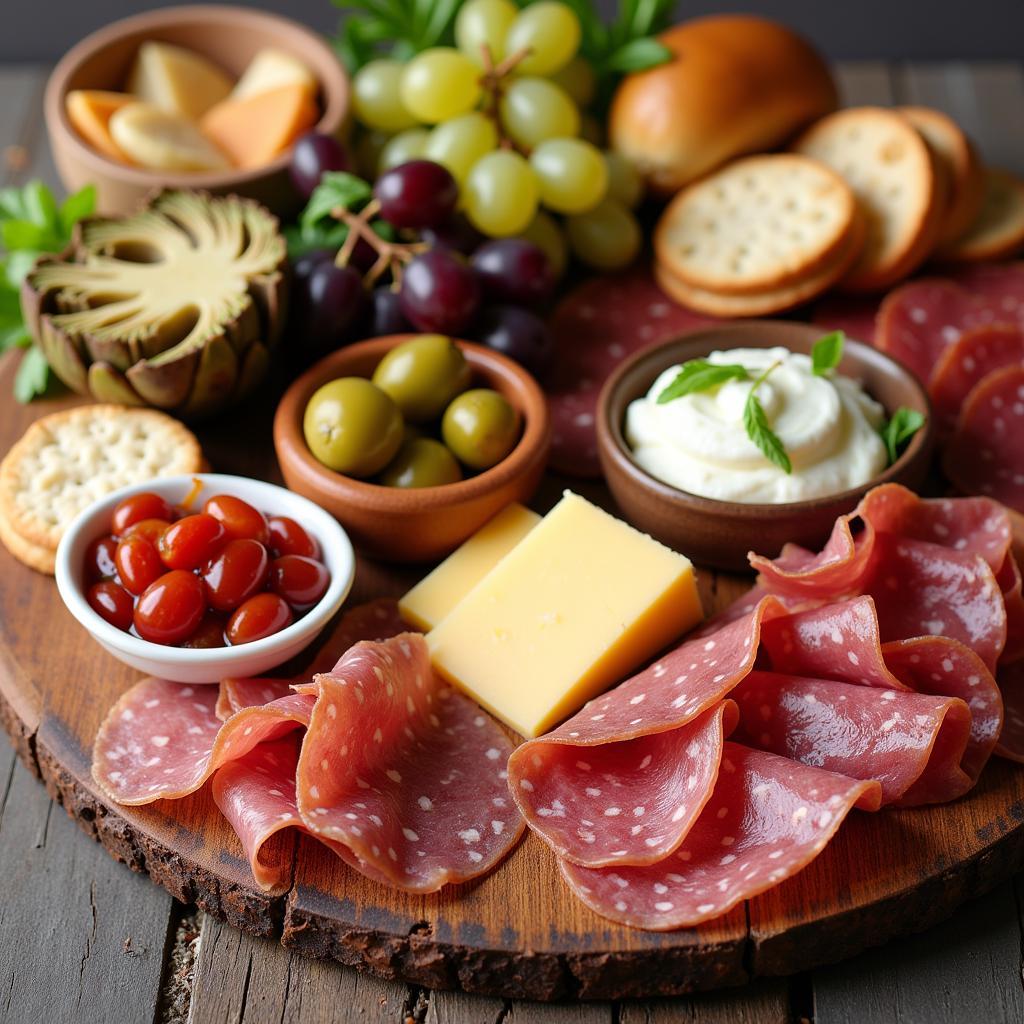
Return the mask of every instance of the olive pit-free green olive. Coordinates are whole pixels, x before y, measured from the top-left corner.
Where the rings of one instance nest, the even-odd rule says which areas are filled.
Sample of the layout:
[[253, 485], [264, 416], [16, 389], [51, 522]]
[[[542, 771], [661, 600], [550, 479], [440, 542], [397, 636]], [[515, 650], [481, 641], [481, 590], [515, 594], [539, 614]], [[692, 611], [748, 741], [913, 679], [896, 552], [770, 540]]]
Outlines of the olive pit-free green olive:
[[396, 454], [403, 440], [403, 423], [401, 413], [392, 399], [369, 380], [357, 377], [346, 377], [331, 381], [319, 388], [310, 399], [305, 409], [303, 427], [306, 442], [313, 456], [330, 469], [355, 477], [372, 476], [384, 468]]
[[386, 486], [404, 488], [434, 487], [456, 482], [462, 479], [461, 468], [452, 453], [439, 441], [423, 437], [405, 441], [396, 455], [380, 475], [378, 482]]
[[472, 389], [456, 397], [446, 409], [442, 421], [442, 437], [445, 444], [460, 461], [471, 468], [481, 470], [495, 465], [508, 455], [517, 443], [520, 431], [520, 414], [500, 393], [489, 389]]
[[428, 422], [438, 417], [454, 397], [468, 388], [471, 380], [471, 370], [461, 350], [450, 338], [435, 334], [420, 336], [397, 346], [385, 355], [375, 370], [372, 380], [395, 401], [406, 420], [417, 423]]

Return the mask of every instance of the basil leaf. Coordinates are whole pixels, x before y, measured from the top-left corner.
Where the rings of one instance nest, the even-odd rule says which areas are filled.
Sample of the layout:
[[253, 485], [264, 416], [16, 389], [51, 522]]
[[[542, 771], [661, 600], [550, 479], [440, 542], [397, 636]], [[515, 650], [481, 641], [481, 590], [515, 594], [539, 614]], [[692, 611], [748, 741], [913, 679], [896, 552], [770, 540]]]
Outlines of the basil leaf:
[[812, 371], [814, 375], [823, 376], [838, 365], [842, 357], [845, 340], [845, 333], [840, 330], [826, 335], [816, 341], [812, 349]]
[[14, 395], [17, 401], [24, 403], [28, 403], [37, 395], [44, 393], [48, 385], [50, 369], [45, 357], [39, 348], [32, 346], [26, 350], [17, 371], [14, 382]]
[[94, 186], [88, 185], [67, 198], [62, 205], [59, 213], [61, 228], [64, 234], [70, 238], [73, 227], [82, 219], [89, 216], [94, 212], [96, 199], [96, 190]]
[[671, 61], [674, 55], [670, 49], [654, 38], [635, 38], [625, 43], [613, 52], [606, 60], [603, 66], [608, 70], [614, 72], [628, 73], [646, 70]]
[[791, 462], [779, 438], [771, 429], [764, 409], [756, 395], [756, 390], [752, 389], [744, 406], [743, 421], [748, 436], [767, 458], [787, 474], [792, 474]]
[[331, 211], [338, 207], [349, 209], [369, 200], [372, 195], [372, 190], [369, 184], [356, 176], [346, 172], [325, 172], [312, 194], [300, 217], [300, 226], [304, 232], [313, 228], [321, 221], [331, 216]]
[[890, 419], [881, 426], [880, 433], [886, 446], [890, 465], [896, 462], [899, 456], [901, 448], [924, 426], [925, 418], [919, 411], [900, 406]]
[[676, 377], [658, 396], [656, 404], [663, 404], [691, 393], [707, 391], [731, 379], [742, 380], [749, 379], [749, 374], [743, 366], [738, 364], [714, 364], [702, 359], [695, 359], [684, 363]]

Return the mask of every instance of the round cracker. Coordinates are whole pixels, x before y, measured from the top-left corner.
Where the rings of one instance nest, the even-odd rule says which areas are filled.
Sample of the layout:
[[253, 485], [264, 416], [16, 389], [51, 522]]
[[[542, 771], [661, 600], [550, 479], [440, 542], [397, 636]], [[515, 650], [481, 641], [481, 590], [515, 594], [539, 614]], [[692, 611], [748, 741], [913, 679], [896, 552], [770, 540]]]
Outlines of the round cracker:
[[905, 106], [898, 109], [924, 138], [946, 171], [949, 183], [949, 193], [945, 211], [938, 234], [938, 245], [950, 242], [962, 236], [975, 222], [980, 214], [985, 195], [985, 172], [974, 144], [954, 120], [941, 111], [921, 106]]
[[0, 513], [19, 537], [44, 549], [55, 550], [65, 530], [76, 515], [94, 501], [125, 485], [144, 482], [155, 477], [199, 472], [203, 456], [197, 438], [177, 420], [157, 410], [98, 404], [79, 406], [46, 416], [33, 423], [0, 463]]
[[820, 162], [797, 154], [773, 154], [750, 157], [734, 162], [681, 191], [664, 211], [655, 232], [654, 245], [658, 260], [680, 280], [696, 288], [726, 294], [748, 294], [775, 290], [810, 276], [830, 262], [846, 242], [856, 214], [856, 199], [840, 176]]
[[0, 541], [14, 558], [30, 568], [45, 574], [53, 575], [55, 571], [55, 550], [36, 545], [22, 538], [11, 526], [5, 516], [0, 513]]
[[1008, 258], [1024, 247], [1024, 181], [1003, 170], [988, 168], [985, 172], [985, 198], [979, 216], [967, 233], [954, 242], [940, 248], [935, 255], [940, 260], [954, 262], [982, 262]]
[[909, 121], [897, 112], [876, 106], [843, 109], [818, 121], [799, 138], [793, 147], [794, 151], [824, 161], [850, 184], [867, 219], [867, 237], [861, 253], [842, 285], [846, 291], [871, 291], [883, 289], [908, 275], [931, 253], [945, 208], [945, 196], [930, 148]]

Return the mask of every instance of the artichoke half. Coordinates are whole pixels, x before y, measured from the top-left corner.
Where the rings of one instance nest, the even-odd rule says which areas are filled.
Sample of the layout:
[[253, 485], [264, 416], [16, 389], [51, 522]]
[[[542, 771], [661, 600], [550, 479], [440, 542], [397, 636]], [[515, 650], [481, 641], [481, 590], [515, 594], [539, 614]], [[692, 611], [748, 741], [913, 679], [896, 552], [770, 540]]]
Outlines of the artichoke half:
[[166, 191], [155, 196], [139, 213], [123, 218], [97, 218], [81, 222], [68, 249], [61, 255], [41, 258], [27, 276], [21, 295], [24, 318], [54, 371], [71, 389], [103, 401], [154, 406], [190, 419], [209, 415], [248, 393], [262, 379], [284, 323], [287, 284], [285, 243], [275, 218], [259, 204], [235, 196], [217, 197], [195, 191]]

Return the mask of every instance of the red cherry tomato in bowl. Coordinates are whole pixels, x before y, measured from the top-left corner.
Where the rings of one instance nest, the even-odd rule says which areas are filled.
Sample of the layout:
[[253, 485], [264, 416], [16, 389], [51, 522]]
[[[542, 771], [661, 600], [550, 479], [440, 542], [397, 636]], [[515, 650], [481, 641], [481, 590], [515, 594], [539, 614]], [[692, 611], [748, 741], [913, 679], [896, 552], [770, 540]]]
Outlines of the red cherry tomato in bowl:
[[175, 516], [172, 506], [160, 495], [150, 492], [143, 492], [125, 498], [115, 506], [112, 516], [111, 528], [113, 533], [119, 536], [126, 532], [129, 527], [145, 519], [173, 520]]
[[144, 640], [165, 645], [177, 644], [185, 640], [194, 633], [199, 626], [206, 611], [206, 601], [203, 583], [195, 573], [182, 570], [174, 570], [163, 575], [150, 585], [140, 596], [135, 607], [133, 619], [135, 629]]
[[164, 573], [165, 569], [156, 548], [144, 536], [125, 536], [117, 545], [115, 559], [118, 575], [123, 586], [129, 593], [138, 596]]
[[162, 535], [159, 542], [159, 551], [165, 565], [172, 570], [192, 570], [198, 568], [215, 557], [227, 539], [226, 532], [221, 522], [209, 515], [201, 513], [187, 516], [173, 523]]
[[270, 568], [270, 589], [284, 598], [294, 609], [304, 611], [309, 609], [322, 598], [328, 587], [330, 577], [324, 565], [314, 559], [296, 555], [286, 555], [274, 560]]
[[268, 519], [271, 552], [275, 558], [287, 555], [296, 555], [316, 559], [320, 559], [320, 550], [317, 541], [301, 526], [293, 519], [283, 516], [275, 516]]
[[266, 592], [255, 595], [239, 606], [229, 618], [225, 634], [232, 645], [248, 643], [273, 635], [288, 626], [295, 620], [291, 609], [282, 597], [274, 593]]
[[216, 495], [207, 500], [203, 507], [203, 512], [219, 521], [223, 526], [228, 537], [234, 539], [253, 539], [263, 544], [268, 543], [268, 524], [262, 513], [243, 500], [231, 495]]
[[259, 541], [249, 538], [230, 540], [215, 558], [210, 561], [202, 571], [202, 577], [205, 583], [208, 601], [211, 607], [219, 611], [232, 611], [264, 587], [267, 580], [270, 562], [266, 549]]
[[187, 638], [178, 645], [183, 648], [194, 649], [212, 649], [226, 646], [227, 642], [225, 636], [226, 616], [213, 611], [207, 611], [198, 628]]
[[107, 535], [99, 538], [92, 542], [87, 549], [84, 563], [86, 578], [95, 582], [110, 579], [116, 576], [117, 572], [115, 558], [118, 542], [117, 538], [111, 535]]
[[142, 536], [155, 546], [158, 546], [160, 539], [165, 531], [170, 527], [172, 521], [152, 518], [138, 521], [130, 526], [125, 532], [123, 536]]
[[132, 624], [134, 603], [130, 594], [113, 580], [104, 580], [92, 585], [86, 593], [86, 600], [90, 607], [106, 621], [120, 630], [128, 631]]

